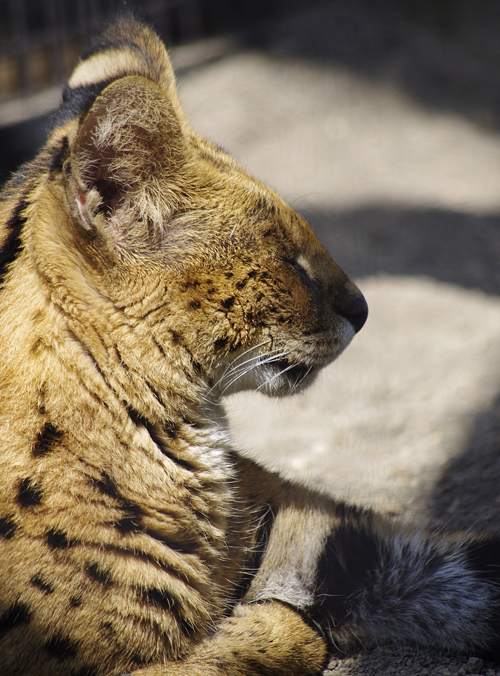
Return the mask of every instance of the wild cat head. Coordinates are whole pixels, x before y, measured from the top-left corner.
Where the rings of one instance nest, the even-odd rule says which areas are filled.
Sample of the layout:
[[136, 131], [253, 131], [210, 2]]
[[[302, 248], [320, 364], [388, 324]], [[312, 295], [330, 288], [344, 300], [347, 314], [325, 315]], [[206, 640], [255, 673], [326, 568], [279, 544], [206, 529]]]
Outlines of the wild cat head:
[[363, 296], [322, 247], [307, 222], [292, 210], [275, 192], [247, 174], [232, 158], [196, 133], [187, 122], [177, 97], [173, 72], [165, 48], [154, 33], [125, 18], [104, 33], [76, 69], [65, 91], [65, 100], [57, 116], [60, 123], [47, 144], [53, 155], [50, 177], [40, 201], [41, 223], [33, 234], [36, 263], [55, 300], [66, 312], [73, 331], [92, 354], [96, 331], [109, 334], [122, 341], [126, 352], [142, 355], [144, 342], [154, 340], [160, 358], [175, 363], [218, 395], [254, 387], [268, 394], [283, 395], [310, 381], [319, 369], [337, 357], [365, 322], [368, 309]]

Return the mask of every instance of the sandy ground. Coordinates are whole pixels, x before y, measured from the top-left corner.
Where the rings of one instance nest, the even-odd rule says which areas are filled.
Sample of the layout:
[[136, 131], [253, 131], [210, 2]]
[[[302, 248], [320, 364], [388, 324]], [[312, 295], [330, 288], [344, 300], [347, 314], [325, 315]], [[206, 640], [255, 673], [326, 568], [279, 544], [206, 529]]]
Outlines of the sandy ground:
[[[273, 401], [254, 395], [236, 396], [227, 402], [236, 444], [266, 464], [348, 500], [372, 506], [411, 521], [442, 527], [464, 527], [476, 530], [500, 528], [500, 453], [500, 268], [500, 135], [496, 127], [500, 90], [496, 77], [498, 13], [477, 17], [462, 7], [451, 25], [438, 28], [409, 21], [386, 4], [337, 1], [282, 20], [271, 26], [258, 45], [242, 48], [183, 74], [180, 84], [182, 101], [198, 129], [233, 153], [252, 173], [277, 188], [294, 207], [307, 216], [335, 260], [357, 281], [367, 297], [371, 313], [366, 326], [348, 350], [307, 393], [289, 400]], [[477, 660], [455, 659], [420, 651], [381, 648], [330, 662], [331, 674], [376, 674], [437, 675], [476, 673], [500, 676], [500, 669]]]

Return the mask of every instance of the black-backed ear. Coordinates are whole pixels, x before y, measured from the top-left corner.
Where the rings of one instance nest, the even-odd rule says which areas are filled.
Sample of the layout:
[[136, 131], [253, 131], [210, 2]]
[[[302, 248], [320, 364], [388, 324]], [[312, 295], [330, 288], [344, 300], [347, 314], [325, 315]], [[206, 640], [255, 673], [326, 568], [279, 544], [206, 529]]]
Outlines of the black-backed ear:
[[187, 149], [178, 116], [166, 93], [156, 84], [141, 76], [126, 76], [112, 83], [97, 98], [70, 141], [71, 153], [64, 169], [74, 201], [76, 214], [84, 228], [91, 230], [103, 218], [114, 223], [115, 227], [125, 226], [135, 220], [161, 224], [174, 208], [187, 159]]

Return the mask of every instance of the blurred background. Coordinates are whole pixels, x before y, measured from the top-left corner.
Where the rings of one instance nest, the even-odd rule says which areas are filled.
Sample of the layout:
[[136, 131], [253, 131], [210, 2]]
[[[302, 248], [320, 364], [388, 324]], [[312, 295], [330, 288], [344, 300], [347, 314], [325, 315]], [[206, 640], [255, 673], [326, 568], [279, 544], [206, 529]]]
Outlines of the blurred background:
[[[181, 100], [196, 128], [234, 155], [252, 174], [275, 187], [292, 206], [307, 217], [333, 258], [356, 280], [368, 299], [371, 317], [345, 354], [304, 394], [279, 402], [244, 393], [227, 401], [231, 428], [237, 445], [269, 466], [321, 488], [345, 500], [373, 506], [399, 518], [440, 528], [500, 529], [500, 83], [500, 3], [496, 0], [162, 0], [115, 2], [103, 0], [0, 0], [0, 174], [3, 179], [43, 143], [51, 111], [59, 102], [61, 84], [76, 61], [87, 37], [121, 9], [131, 9], [152, 23], [169, 45], [178, 76]], [[500, 674], [491, 665], [473, 666], [442, 657], [379, 651], [330, 664], [337, 674], [438, 674], [469, 673]]]

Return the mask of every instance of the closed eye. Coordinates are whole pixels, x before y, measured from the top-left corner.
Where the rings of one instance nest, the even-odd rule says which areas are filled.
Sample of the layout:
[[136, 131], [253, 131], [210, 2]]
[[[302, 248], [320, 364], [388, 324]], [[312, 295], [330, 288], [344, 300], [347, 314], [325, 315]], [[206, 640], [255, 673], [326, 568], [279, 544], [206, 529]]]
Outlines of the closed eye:
[[305, 269], [297, 260], [293, 259], [284, 260], [294, 271], [303, 284], [313, 291], [315, 294], [319, 292], [319, 287], [317, 283], [313, 280]]

